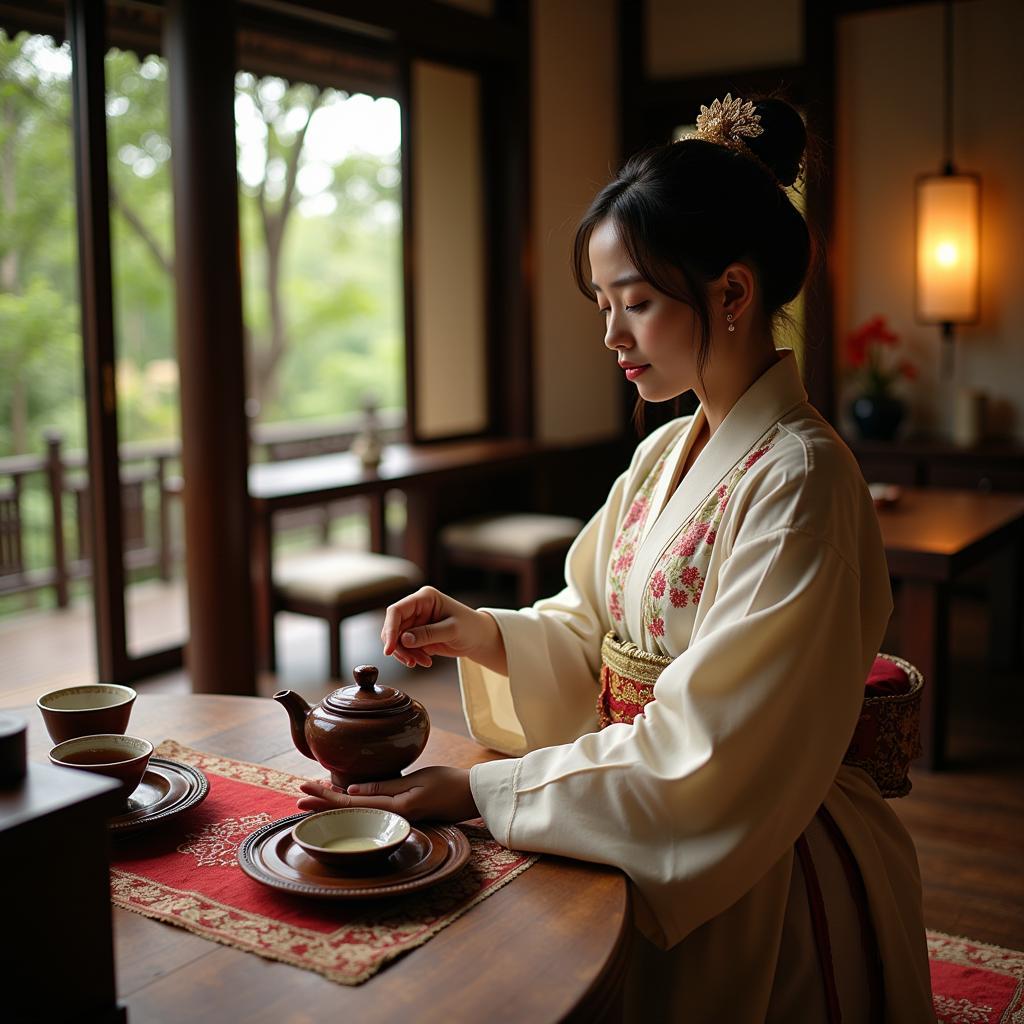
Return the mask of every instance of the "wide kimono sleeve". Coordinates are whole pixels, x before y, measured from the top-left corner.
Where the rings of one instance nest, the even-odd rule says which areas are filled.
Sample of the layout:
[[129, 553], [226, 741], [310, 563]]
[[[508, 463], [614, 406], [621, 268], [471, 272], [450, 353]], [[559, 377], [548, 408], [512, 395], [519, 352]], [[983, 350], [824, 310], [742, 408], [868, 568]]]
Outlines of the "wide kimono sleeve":
[[521, 610], [485, 609], [496, 621], [503, 639], [508, 663], [508, 676], [494, 672], [465, 657], [458, 664], [464, 712], [471, 735], [481, 744], [506, 754], [518, 755], [535, 748], [565, 743], [597, 728], [596, 704], [601, 641], [611, 625], [605, 602], [605, 582], [609, 556], [625, 508], [664, 448], [679, 436], [692, 417], [666, 424], [639, 445], [628, 468], [615, 482], [603, 507], [582, 530], [568, 553], [565, 570], [566, 586], [560, 593]]
[[556, 853], [617, 866], [630, 876], [638, 891], [638, 922], [651, 940], [667, 948], [738, 900], [786, 853], [811, 819], [834, 781], [857, 719], [865, 679], [892, 608], [886, 566], [867, 494], [859, 519], [858, 561], [813, 531], [773, 522], [771, 495], [751, 512], [717, 574], [717, 590], [687, 649], [661, 674], [654, 691], [655, 699], [632, 724], [618, 724], [518, 758], [475, 766], [470, 777], [476, 803], [496, 839], [514, 848]]

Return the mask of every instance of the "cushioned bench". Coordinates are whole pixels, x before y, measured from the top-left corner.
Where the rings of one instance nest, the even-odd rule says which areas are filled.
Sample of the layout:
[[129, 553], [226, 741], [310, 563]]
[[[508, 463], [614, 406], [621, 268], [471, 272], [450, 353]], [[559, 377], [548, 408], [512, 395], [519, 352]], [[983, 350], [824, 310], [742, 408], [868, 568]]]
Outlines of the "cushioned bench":
[[328, 623], [330, 678], [341, 679], [341, 621], [349, 616], [385, 606], [412, 592], [424, 583], [423, 575], [416, 565], [404, 559], [380, 554], [331, 548], [321, 548], [275, 559], [274, 576], [274, 611], [286, 611], [325, 619]]

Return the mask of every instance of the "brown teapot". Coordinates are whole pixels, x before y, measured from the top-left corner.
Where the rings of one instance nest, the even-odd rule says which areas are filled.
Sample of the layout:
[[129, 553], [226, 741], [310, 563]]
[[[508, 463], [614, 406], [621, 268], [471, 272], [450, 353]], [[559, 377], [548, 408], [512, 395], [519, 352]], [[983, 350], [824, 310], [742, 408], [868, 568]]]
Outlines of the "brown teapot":
[[343, 787], [351, 783], [382, 780], [396, 777], [418, 757], [424, 748], [429, 732], [429, 717], [423, 705], [397, 689], [377, 685], [378, 669], [368, 664], [354, 668], [355, 685], [348, 685], [335, 690], [313, 708], [295, 691], [286, 690], [275, 693], [273, 698], [284, 706], [291, 720], [291, 735], [297, 750], [329, 770], [333, 785]]

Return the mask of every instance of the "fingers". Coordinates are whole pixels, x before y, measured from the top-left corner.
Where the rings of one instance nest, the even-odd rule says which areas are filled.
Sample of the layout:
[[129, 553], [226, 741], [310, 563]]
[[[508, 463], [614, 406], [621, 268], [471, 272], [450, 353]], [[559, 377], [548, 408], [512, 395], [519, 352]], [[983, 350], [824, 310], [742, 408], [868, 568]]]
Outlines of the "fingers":
[[457, 638], [458, 624], [454, 618], [450, 616], [440, 621], [405, 629], [400, 636], [400, 643], [407, 650], [433, 645], [450, 644]]
[[441, 597], [440, 593], [431, 587], [423, 587], [416, 592], [388, 607], [385, 614], [385, 619], [381, 634], [384, 655], [394, 654], [398, 645], [399, 634], [408, 627], [429, 620], [437, 598]]
[[300, 783], [299, 789], [308, 796], [300, 799], [299, 806], [303, 809], [312, 809], [311, 806], [303, 806], [315, 801], [324, 806], [316, 808], [321, 810], [348, 806], [348, 797], [344, 790], [324, 781], [307, 780]]
[[445, 653], [442, 648], [457, 637], [459, 626], [454, 616], [441, 617], [452, 601], [433, 587], [423, 587], [414, 594], [387, 608], [381, 635], [383, 654], [392, 656], [408, 667], [430, 667], [434, 654]]
[[389, 780], [368, 782], [348, 785], [346, 793], [350, 796], [374, 797], [379, 796], [393, 796], [406, 792], [414, 787], [406, 776]]
[[299, 810], [318, 812], [336, 809], [336, 804], [323, 799], [311, 797], [303, 797], [298, 800], [296, 805]]
[[350, 786], [346, 792], [326, 782], [312, 781], [303, 781], [298, 788], [307, 795], [296, 801], [299, 810], [319, 811], [353, 807], [367, 807], [383, 809], [407, 815], [409, 806], [406, 794], [410, 787], [407, 781], [400, 779], [377, 783], [364, 783], [357, 786]]

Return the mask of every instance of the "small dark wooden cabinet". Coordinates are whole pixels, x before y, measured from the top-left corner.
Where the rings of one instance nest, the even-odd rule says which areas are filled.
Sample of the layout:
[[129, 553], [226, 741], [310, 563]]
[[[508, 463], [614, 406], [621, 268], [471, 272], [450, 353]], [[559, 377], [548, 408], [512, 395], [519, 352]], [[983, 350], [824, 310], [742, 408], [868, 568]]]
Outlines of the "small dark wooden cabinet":
[[106, 819], [104, 797], [118, 785], [112, 780], [50, 765], [30, 764], [25, 778], [16, 785], [0, 789], [0, 861], [3, 865], [4, 934], [1, 943], [4, 978], [9, 979], [0, 1006], [0, 1018], [25, 1024], [83, 1024], [126, 1024], [126, 1009], [118, 1005], [115, 980]]
[[969, 448], [962, 448], [943, 441], [915, 440], [888, 442], [849, 440], [849, 444], [858, 460], [867, 482], [883, 482], [909, 486], [991, 491], [1024, 491], [1024, 447], [1009, 441], [988, 441]]

